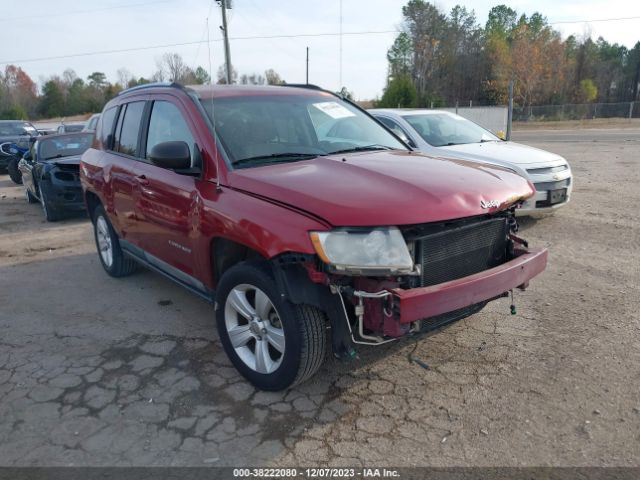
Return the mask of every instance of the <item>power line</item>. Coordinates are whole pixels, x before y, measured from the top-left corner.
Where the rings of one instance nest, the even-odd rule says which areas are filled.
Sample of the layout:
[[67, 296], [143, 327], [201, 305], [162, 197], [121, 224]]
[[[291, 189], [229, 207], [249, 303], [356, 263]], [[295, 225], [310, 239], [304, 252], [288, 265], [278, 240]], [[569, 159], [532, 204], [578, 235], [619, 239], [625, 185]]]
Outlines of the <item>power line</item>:
[[[16, 60], [0, 61], [0, 65], [20, 63], [29, 63], [42, 61], [63, 59], [97, 55], [101, 55], [166, 48], [195, 45], [206, 43], [203, 39], [199, 41], [193, 41], [176, 43], [152, 45], [139, 47], [87, 52]], [[299, 34], [242, 36], [228, 38], [235, 41], [290, 38], [301, 38], [328, 37], [344, 35], [349, 36], [401, 33], [396, 29], [392, 30], [366, 31], [336, 32], [330, 32]], [[549, 25], [600, 22], [640, 19], [640, 15], [631, 17], [625, 17], [601, 19], [566, 21], [549, 22]], [[148, 3], [165, 3], [173, 0], [162, 0]], [[210, 42], [219, 42], [223, 39], [214, 39]], [[122, 8], [126, 6], [110, 7], [108, 8]], [[133, 4], [127, 6], [145, 5], [144, 4]]]
[[[283, 29], [281, 25], [277, 25], [273, 18], [268, 14], [256, 3], [252, 0], [248, 0], [263, 20], [270, 25], [272, 29], [279, 30]], [[246, 16], [238, 9], [236, 9], [236, 13], [245, 23], [249, 24], [256, 33], [263, 35], [263, 30], [253, 22], [251, 18]], [[299, 55], [291, 52], [288, 48], [284, 48], [275, 42], [269, 41], [269, 43], [274, 46], [274, 48], [299, 61]]]
[[77, 14], [82, 14], [91, 13], [109, 10], [128, 8], [164, 3], [169, 3], [175, 0], [155, 0], [146, 2], [131, 4], [125, 4], [86, 10], [78, 10], [72, 11], [64, 10], [59, 13], [55, 13], [35, 15], [27, 15], [27, 16], [3, 18], [3, 21], [22, 20], [42, 18], [47, 18], [72, 15]]
[[[194, 41], [166, 44], [161, 44], [139, 47], [86, 52], [54, 56], [4, 61], [0, 61], [0, 65], [29, 63], [42, 61], [53, 60], [99, 55], [131, 52], [165, 48], [195, 45], [206, 42], [202, 40]], [[299, 38], [318, 37], [339, 36], [340, 32], [327, 32], [323, 33], [296, 34], [284, 35], [269, 35], [229, 37], [229, 40], [233, 40], [237, 41], [250, 40], [288, 38]], [[379, 34], [400, 33], [396, 30], [385, 30], [383, 31], [364, 31], [342, 32], [342, 35], [349, 35], [349, 36]], [[210, 42], [221, 42], [223, 39], [214, 39]]]
[[202, 43], [209, 43], [204, 41], [205, 36], [209, 37], [209, 20], [214, 2], [216, 0], [210, 0], [209, 8], [206, 16], [205, 27], [202, 34], [201, 39], [198, 45], [193, 63], [195, 65], [197, 61], [201, 46]]
[[599, 19], [585, 20], [563, 21], [549, 22], [548, 25], [565, 24], [585, 23], [602, 22], [614, 21], [629, 20], [640, 19], [640, 16], [634, 16], [632, 17], [621, 17], [617, 18]]

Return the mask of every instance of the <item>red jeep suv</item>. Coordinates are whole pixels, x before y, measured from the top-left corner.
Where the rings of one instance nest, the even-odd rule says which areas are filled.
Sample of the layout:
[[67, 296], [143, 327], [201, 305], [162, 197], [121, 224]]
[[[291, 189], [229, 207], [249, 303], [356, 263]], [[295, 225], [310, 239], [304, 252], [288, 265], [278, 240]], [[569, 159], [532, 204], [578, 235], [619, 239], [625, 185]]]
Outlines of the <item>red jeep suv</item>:
[[81, 175], [86, 203], [93, 222], [99, 258], [106, 272], [113, 277], [129, 275], [138, 263], [159, 272], [213, 303], [220, 339], [232, 363], [255, 387], [279, 391], [313, 376], [323, 362], [330, 344], [337, 358], [355, 357], [354, 344], [377, 345], [435, 329], [480, 311], [488, 301], [507, 295], [514, 287], [524, 288], [530, 279], [545, 269], [547, 250], [530, 248], [516, 234], [514, 210], [535, 191], [528, 181], [507, 169], [416, 153], [363, 110], [347, 100], [314, 86], [207, 86], [185, 87], [175, 84], [151, 84], [125, 90], [104, 107], [93, 146], [82, 156]]

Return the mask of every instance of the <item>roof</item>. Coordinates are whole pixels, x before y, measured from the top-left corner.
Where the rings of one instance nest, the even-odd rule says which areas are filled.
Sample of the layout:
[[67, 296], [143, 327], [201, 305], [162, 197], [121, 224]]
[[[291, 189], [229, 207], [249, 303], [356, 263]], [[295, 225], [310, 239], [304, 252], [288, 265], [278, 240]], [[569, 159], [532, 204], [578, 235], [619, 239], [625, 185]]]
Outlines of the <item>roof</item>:
[[258, 96], [289, 95], [318, 96], [334, 96], [331, 94], [313, 86], [262, 85], [243, 85], [233, 84], [231, 85], [191, 85], [187, 87], [195, 92], [201, 99], [209, 99], [212, 97]]
[[212, 97], [256, 96], [291, 95], [305, 95], [314, 96], [323, 95], [332, 96], [332, 94], [324, 91], [319, 87], [310, 84], [276, 85], [242, 85], [238, 84], [226, 85], [190, 85], [186, 86], [176, 83], [159, 82], [140, 85], [121, 91], [117, 96], [122, 96], [132, 93], [136, 93], [142, 91], [147, 91], [172, 89], [195, 92], [201, 99], [208, 99]]

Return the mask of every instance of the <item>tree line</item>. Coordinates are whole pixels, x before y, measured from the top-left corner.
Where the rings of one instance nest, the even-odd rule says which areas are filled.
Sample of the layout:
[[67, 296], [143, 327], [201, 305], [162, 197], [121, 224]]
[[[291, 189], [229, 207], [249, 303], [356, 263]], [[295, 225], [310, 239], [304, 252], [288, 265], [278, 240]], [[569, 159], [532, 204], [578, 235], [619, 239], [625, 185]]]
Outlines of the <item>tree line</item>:
[[[193, 68], [186, 64], [178, 53], [166, 53], [156, 61], [156, 71], [149, 77], [137, 77], [124, 67], [117, 71], [118, 80], [114, 82], [109, 81], [103, 72], [93, 72], [84, 79], [79, 77], [73, 69], [67, 69], [60, 75], [53, 75], [45, 80], [39, 92], [36, 84], [22, 68], [14, 65], [6, 65], [4, 72], [0, 71], [0, 119], [36, 119], [71, 116], [102, 111], [104, 104], [124, 89], [152, 82], [160, 82], [171, 81], [186, 85], [195, 84], [208, 84], [211, 79], [207, 70], [200, 66]], [[232, 76], [234, 83], [249, 84], [281, 84], [285, 81], [272, 69], [268, 69], [263, 75], [256, 73], [239, 75], [234, 69]], [[215, 82], [219, 84], [226, 83], [226, 72], [223, 66], [217, 72]]]
[[388, 51], [388, 80], [382, 97], [376, 104], [381, 107], [451, 106], [457, 102], [489, 105], [506, 103], [509, 82], [514, 80], [514, 102], [520, 106], [572, 103], [635, 101], [639, 99], [640, 69], [640, 41], [631, 49], [616, 43], [611, 44], [601, 37], [594, 41], [587, 34], [582, 38], [570, 36], [564, 40], [543, 15], [537, 12], [527, 16], [505, 5], [498, 5], [491, 9], [484, 27], [478, 23], [474, 11], [458, 5], [447, 14], [434, 5], [423, 0], [411, 0], [402, 8], [403, 20], [401, 31]]

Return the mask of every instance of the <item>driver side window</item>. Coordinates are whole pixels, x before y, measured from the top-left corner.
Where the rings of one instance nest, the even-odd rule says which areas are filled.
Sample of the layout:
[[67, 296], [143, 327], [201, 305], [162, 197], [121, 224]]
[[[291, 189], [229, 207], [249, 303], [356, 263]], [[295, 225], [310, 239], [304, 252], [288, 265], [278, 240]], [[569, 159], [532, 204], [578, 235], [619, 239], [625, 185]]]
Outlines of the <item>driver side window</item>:
[[194, 138], [187, 124], [180, 111], [173, 103], [166, 101], [155, 101], [153, 105], [149, 125], [146, 147], [146, 158], [149, 159], [150, 153], [154, 146], [160, 143], [171, 141], [184, 141], [189, 147], [191, 155], [191, 166], [194, 166], [196, 147]]

